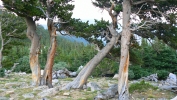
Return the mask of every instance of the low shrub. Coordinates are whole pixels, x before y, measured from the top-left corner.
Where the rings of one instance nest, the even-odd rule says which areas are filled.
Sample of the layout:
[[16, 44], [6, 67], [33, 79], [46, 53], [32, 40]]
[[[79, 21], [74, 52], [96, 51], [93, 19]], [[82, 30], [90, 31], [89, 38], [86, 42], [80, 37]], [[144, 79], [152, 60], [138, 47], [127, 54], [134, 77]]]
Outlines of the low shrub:
[[159, 80], [163, 80], [167, 79], [167, 78], [169, 74], [169, 72], [165, 70], [158, 70], [157, 72], [158, 78]]
[[140, 79], [141, 77], [145, 77], [151, 74], [150, 72], [145, 69], [140, 67], [141, 66], [130, 66], [130, 70], [132, 70], [134, 74], [134, 78], [131, 79]]
[[5, 69], [4, 68], [0, 68], [0, 77], [4, 77], [5, 75]]
[[66, 68], [69, 70], [69, 65], [65, 62], [57, 62], [59, 63], [55, 63], [53, 67], [53, 70], [58, 71], [56, 70], [60, 70]]
[[133, 71], [131, 70], [129, 70], [128, 74], [129, 72], [128, 77], [130, 80], [134, 79], [135, 76]]
[[14, 70], [16, 72], [22, 72], [31, 73], [31, 71], [29, 61], [29, 57], [28, 56], [24, 56], [18, 60], [18, 64], [19, 63]]
[[150, 84], [145, 82], [146, 81], [142, 81], [138, 83], [131, 84], [129, 88], [129, 92], [132, 93], [135, 91], [138, 92], [143, 92], [147, 91], [147, 89], [157, 90], [159, 88], [157, 87], [156, 87]]

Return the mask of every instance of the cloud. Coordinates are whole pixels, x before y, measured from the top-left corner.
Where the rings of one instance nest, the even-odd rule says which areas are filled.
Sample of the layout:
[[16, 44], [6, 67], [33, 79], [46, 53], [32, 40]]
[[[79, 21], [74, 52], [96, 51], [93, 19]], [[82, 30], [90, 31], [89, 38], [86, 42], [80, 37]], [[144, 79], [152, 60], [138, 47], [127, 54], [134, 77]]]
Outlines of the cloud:
[[2, 5], [2, 1], [0, 0], [0, 5]]
[[106, 12], [108, 11], [102, 10], [100, 9], [92, 5], [92, 4], [91, 0], [75, 0], [75, 2], [73, 3], [75, 6], [74, 10], [73, 11], [73, 16], [71, 17], [76, 18], [80, 18], [82, 20], [100, 19], [102, 18], [106, 20], [111, 20], [111, 19], [108, 13]]
[[[107, 11], [103, 10], [100, 9], [92, 5], [92, 4], [91, 0], [76, 0], [72, 3], [75, 5], [75, 9], [74, 7], [72, 18], [79, 18], [83, 21], [90, 21], [88, 22], [93, 23], [94, 21], [94, 19], [98, 19], [99, 21], [102, 17], [104, 20], [110, 20], [111, 22], [111, 19]], [[37, 22], [43, 25], [47, 22], [46, 21], [42, 19]]]

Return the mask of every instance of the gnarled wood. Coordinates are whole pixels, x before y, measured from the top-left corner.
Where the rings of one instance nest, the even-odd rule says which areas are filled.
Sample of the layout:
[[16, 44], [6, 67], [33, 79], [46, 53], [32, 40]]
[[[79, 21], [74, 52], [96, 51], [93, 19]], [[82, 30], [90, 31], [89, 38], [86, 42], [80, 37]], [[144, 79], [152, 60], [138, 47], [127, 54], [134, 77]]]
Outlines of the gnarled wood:
[[47, 60], [44, 71], [43, 76], [41, 82], [42, 85], [48, 85], [49, 89], [50, 88], [54, 87], [52, 85], [52, 72], [54, 61], [54, 59], [56, 51], [57, 44], [56, 37], [56, 27], [54, 26], [53, 19], [49, 17], [51, 17], [52, 8], [54, 3], [54, 1], [52, 0], [48, 0], [46, 1], [47, 5], [47, 18], [48, 16], [47, 24], [50, 37], [50, 47], [48, 51]]
[[114, 45], [117, 41], [120, 35], [121, 34], [117, 35], [119, 34], [115, 35], [113, 35], [109, 43], [101, 50], [97, 53], [98, 54], [94, 56], [84, 67], [80, 72], [76, 78], [71, 82], [64, 87], [63, 86], [63, 91], [64, 89], [77, 88], [82, 88], [85, 83], [86, 85], [87, 80], [89, 76], [93, 70], [101, 61], [108, 53], [110, 50]]
[[129, 44], [131, 35], [130, 28], [130, 24], [129, 26], [130, 21], [130, 17], [131, 9], [130, 0], [124, 0], [123, 3], [123, 28], [121, 40], [121, 51], [120, 62], [119, 71], [118, 88], [118, 100], [129, 100], [128, 83], [128, 74], [129, 58]]
[[48, 29], [50, 37], [50, 47], [48, 52], [46, 65], [45, 67], [43, 76], [41, 82], [42, 85], [48, 85], [49, 89], [50, 88], [54, 87], [52, 85], [52, 70], [54, 62], [54, 59], [56, 51], [57, 44], [56, 37], [56, 29], [53, 24], [53, 20], [49, 19], [48, 20]]
[[33, 21], [33, 18], [29, 17], [25, 17], [25, 18], [27, 25], [27, 36], [31, 41], [30, 56], [29, 54], [30, 58], [30, 61], [29, 59], [30, 65], [30, 66], [32, 73], [32, 84], [36, 86], [40, 85], [40, 75], [41, 75], [40, 71], [40, 67], [38, 57], [40, 47], [39, 38], [39, 37], [36, 32], [36, 28], [35, 21]]

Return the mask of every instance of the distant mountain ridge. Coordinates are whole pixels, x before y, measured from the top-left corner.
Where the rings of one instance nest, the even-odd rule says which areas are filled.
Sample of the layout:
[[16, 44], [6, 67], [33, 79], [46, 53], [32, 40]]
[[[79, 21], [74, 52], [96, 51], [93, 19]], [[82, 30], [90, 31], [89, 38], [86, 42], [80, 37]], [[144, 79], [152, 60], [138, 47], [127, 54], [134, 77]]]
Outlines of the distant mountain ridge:
[[[61, 36], [61, 37], [66, 39], [72, 42], [77, 42], [85, 44], [83, 45], [88, 45], [90, 43], [88, 41], [83, 38], [74, 36], [75, 35], [61, 35], [58, 31], [57, 34]], [[47, 25], [41, 25], [45, 28], [43, 29], [47, 29]]]
[[72, 42], [77, 42], [85, 44], [83, 45], [88, 45], [90, 43], [88, 41], [83, 38], [74, 36], [72, 35], [61, 35], [58, 31], [57, 34], [61, 37], [66, 39]]

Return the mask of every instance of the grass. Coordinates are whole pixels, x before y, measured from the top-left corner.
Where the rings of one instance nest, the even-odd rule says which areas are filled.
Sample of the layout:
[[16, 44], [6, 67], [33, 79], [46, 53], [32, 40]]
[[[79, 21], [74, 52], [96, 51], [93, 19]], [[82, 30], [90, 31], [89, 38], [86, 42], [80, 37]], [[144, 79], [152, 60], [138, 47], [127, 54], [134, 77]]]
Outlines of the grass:
[[[28, 84], [30, 86], [26, 88], [23, 88], [16, 86], [9, 87], [9, 89], [14, 89], [14, 93], [13, 95], [7, 94], [2, 90], [0, 90], [0, 95], [2, 95], [9, 98], [10, 97], [14, 95], [15, 95], [15, 99], [22, 100], [31, 100], [29, 99], [25, 99], [23, 96], [23, 94], [29, 93], [33, 93], [34, 96], [33, 100], [38, 100], [43, 99], [37, 95], [41, 92], [40, 90], [34, 91], [32, 89], [36, 87], [30, 87], [31, 78], [31, 74], [28, 74], [23, 76], [15, 75], [11, 75], [7, 78], [0, 78], [0, 86], [2, 89], [6, 89], [4, 84], [9, 83], [17, 82], [20, 84], [24, 82]], [[165, 98], [170, 99], [176, 96], [173, 92], [161, 90], [156, 87], [155, 87], [144, 81], [141, 81], [141, 82], [133, 84], [130, 85], [129, 90], [131, 94], [135, 99], [136, 100], [144, 98], [148, 100], [152, 98], [152, 99]], [[92, 92], [91, 89], [92, 88], [88, 88], [84, 90], [80, 89], [62, 90], [58, 91], [58, 92], [56, 95], [47, 97], [48, 100], [93, 100], [93, 98], [97, 95], [98, 91], [96, 91]], [[99, 91], [101, 93], [105, 91], [109, 86], [109, 84], [117, 84], [117, 80], [112, 80], [112, 78], [101, 78], [96, 77], [92, 78], [89, 78], [88, 81], [97, 83], [101, 88], [102, 90]], [[59, 79], [59, 81], [65, 83], [73, 80], [73, 78], [68, 78], [64, 79]], [[64, 94], [66, 92], [70, 92], [70, 95], [68, 96], [63, 96], [63, 92]]]
[[148, 90], [148, 89], [157, 90], [158, 88], [159, 87], [155, 87], [150, 84], [145, 82], [146, 81], [142, 81], [139, 83], [131, 84], [129, 88], [129, 92], [132, 93], [135, 91], [138, 92], [144, 92]]
[[63, 79], [61, 79], [59, 80], [66, 81], [73, 81], [73, 78], [67, 78]]

